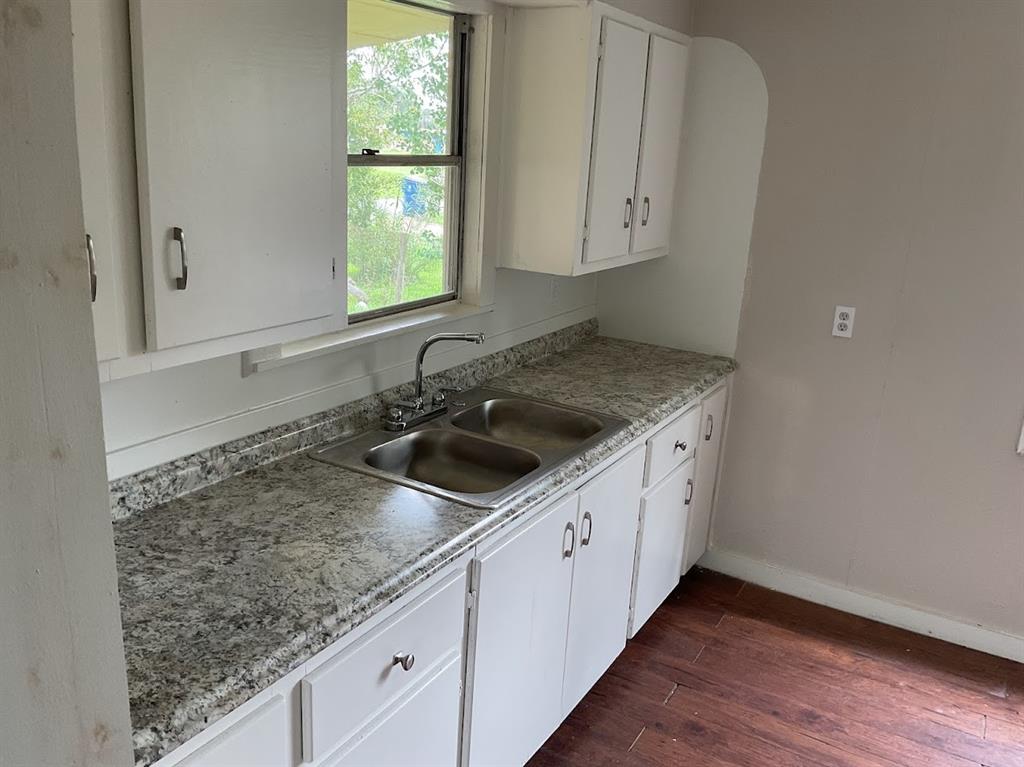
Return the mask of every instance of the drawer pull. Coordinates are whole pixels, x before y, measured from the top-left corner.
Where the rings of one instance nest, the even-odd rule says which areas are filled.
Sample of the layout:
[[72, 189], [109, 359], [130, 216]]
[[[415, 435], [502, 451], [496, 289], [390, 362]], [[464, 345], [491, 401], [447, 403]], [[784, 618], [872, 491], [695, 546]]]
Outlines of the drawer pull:
[[392, 665], [400, 665], [404, 671], [409, 671], [414, 667], [415, 657], [412, 653], [399, 652], [394, 655]]
[[688, 448], [688, 444], [684, 441], [680, 442], [679, 440], [675, 442], [673, 453], [676, 450], [681, 450], [685, 452]]
[[714, 422], [713, 415], [709, 413], [707, 417], [707, 426], [705, 434], [705, 440], [710, 442], [712, 435], [714, 426]]
[[691, 503], [693, 495], [694, 484], [693, 479], [687, 479], [686, 491], [684, 501], [684, 505], [687, 506]]
[[[572, 556], [575, 548], [575, 525], [570, 521], [566, 526], [565, 530], [570, 536], [568, 545], [563, 547], [563, 558], [568, 558]], [[565, 540], [565, 533], [563, 533], [563, 545]]]
[[582, 523], [581, 526], [581, 547], [586, 546], [590, 543], [593, 523], [591, 514], [589, 511], [584, 513], [583, 521], [586, 525], [586, 532], [582, 533]]

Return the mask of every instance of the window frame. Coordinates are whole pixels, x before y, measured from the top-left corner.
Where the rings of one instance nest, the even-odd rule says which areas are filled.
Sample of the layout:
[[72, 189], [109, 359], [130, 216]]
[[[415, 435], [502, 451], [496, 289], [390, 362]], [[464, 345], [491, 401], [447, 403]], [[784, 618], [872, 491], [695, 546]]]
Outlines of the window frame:
[[[438, 295], [355, 313], [347, 313], [347, 289], [346, 294], [346, 314], [348, 326], [430, 306], [458, 301], [461, 297], [464, 250], [467, 128], [468, 118], [469, 62], [471, 23], [471, 16], [404, 0], [387, 1], [453, 17], [450, 61], [452, 86], [449, 108], [450, 118], [447, 154], [347, 154], [347, 167], [444, 167], [453, 169], [449, 175], [456, 177], [447, 190], [447, 207], [452, 213], [452, 226], [446, 233], [445, 257], [452, 276], [452, 289]], [[346, 258], [346, 281], [348, 276]]]

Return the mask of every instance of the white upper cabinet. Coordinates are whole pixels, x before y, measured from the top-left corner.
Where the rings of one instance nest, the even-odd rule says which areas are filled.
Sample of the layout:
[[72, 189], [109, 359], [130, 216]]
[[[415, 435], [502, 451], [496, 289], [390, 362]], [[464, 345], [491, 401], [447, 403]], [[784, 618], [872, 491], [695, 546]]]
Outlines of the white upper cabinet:
[[685, 83], [688, 57], [687, 46], [653, 34], [651, 38], [647, 74], [643, 129], [635, 205], [637, 210], [632, 233], [632, 251], [638, 253], [649, 251], [661, 251], [668, 248], [674, 209], [674, 200], [684, 112], [683, 87]]
[[91, 3], [71, 3], [76, 116], [82, 196], [85, 229], [83, 239], [88, 251], [90, 283], [88, 289], [91, 295], [97, 357], [100, 362], [120, 357], [123, 353], [120, 330], [120, 298], [113, 255], [115, 244], [112, 224], [112, 198], [109, 177], [110, 159], [106, 118], [107, 111], [101, 54], [103, 43], [99, 6]]
[[[147, 343], [150, 351], [233, 337], [242, 339], [235, 347], [246, 348], [245, 338], [264, 343], [303, 337], [341, 326], [345, 313], [345, 217], [345, 5], [334, 0], [225, 0], [201, 4], [186, 0], [134, 0], [131, 7], [133, 63]], [[221, 344], [221, 354], [235, 349]], [[272, 335], [253, 333], [277, 329]]]
[[502, 153], [502, 219], [500, 229], [500, 266], [563, 275], [584, 274], [668, 254], [682, 127], [689, 38], [596, 1], [580, 7], [514, 8], [508, 12]]
[[588, 235], [584, 242], [583, 257], [586, 265], [629, 254], [630, 234], [634, 218], [634, 197], [643, 113], [645, 76], [650, 35], [643, 31], [606, 18], [602, 30], [602, 53], [599, 64], [590, 174], [588, 209], [586, 224]]

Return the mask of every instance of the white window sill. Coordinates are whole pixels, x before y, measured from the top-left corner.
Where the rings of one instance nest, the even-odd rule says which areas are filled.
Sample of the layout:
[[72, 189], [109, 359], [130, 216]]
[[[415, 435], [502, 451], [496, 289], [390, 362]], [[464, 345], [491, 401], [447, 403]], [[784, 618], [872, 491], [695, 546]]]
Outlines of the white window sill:
[[453, 302], [449, 302], [363, 322], [336, 332], [322, 335], [300, 341], [278, 344], [244, 352], [242, 356], [242, 376], [309, 359], [406, 333], [421, 331], [437, 325], [492, 312], [494, 306], [474, 306]]

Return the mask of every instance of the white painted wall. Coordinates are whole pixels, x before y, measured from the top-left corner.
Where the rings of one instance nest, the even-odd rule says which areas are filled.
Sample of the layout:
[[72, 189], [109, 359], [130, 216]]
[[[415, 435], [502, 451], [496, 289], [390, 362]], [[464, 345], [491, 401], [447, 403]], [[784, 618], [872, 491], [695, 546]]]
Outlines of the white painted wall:
[[762, 72], [748, 54], [732, 42], [699, 36], [691, 44], [684, 122], [684, 141], [680, 157], [671, 246], [669, 256], [598, 274], [599, 312], [602, 334], [726, 356], [735, 354], [768, 109], [768, 96]]
[[0, 41], [0, 290], [0, 606], [0, 765], [127, 765], [132, 763], [128, 701], [112, 535], [107, 494], [77, 160], [71, 60], [70, 6], [66, 0], [4, 3]]
[[[731, 40], [748, 51], [764, 71], [771, 105], [751, 251], [749, 290], [740, 325], [736, 381], [713, 538], [715, 549], [1024, 638], [1024, 459], [1014, 453], [1024, 411], [1024, 102], [1024, 4], [1014, 1], [906, 0], [715, 0], [698, 4], [694, 31]], [[858, 307], [852, 341], [829, 336], [835, 303]]]

